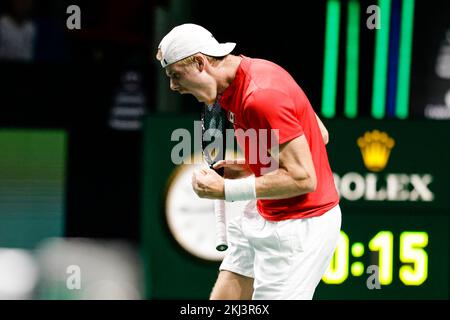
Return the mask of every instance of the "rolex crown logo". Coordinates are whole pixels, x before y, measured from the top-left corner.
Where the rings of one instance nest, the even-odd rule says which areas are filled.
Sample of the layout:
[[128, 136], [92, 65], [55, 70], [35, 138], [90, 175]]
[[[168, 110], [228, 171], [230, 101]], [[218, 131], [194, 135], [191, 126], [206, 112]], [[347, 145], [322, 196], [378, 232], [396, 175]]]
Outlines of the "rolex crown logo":
[[364, 163], [367, 169], [371, 171], [378, 172], [385, 168], [389, 159], [390, 153], [396, 142], [384, 132], [380, 132], [379, 130], [374, 130], [371, 132], [366, 132], [362, 137], [358, 138], [357, 143], [361, 151]]

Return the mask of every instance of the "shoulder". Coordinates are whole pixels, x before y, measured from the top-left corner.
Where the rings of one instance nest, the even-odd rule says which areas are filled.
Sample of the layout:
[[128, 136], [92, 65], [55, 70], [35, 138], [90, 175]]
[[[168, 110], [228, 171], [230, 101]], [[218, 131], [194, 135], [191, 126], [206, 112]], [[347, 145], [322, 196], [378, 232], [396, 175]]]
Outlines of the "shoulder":
[[265, 76], [270, 75], [270, 77], [283, 75], [284, 76], [289, 76], [288, 72], [283, 68], [279, 65], [271, 61], [263, 59], [257, 58], [252, 58], [244, 57], [243, 62], [243, 68], [245, 72], [253, 78], [259, 79], [259, 76]]
[[261, 114], [273, 113], [276, 108], [279, 112], [281, 108], [292, 108], [294, 104], [291, 98], [285, 93], [275, 88], [258, 88], [253, 91], [247, 98], [245, 104], [243, 105], [244, 113], [263, 113]]
[[245, 107], [251, 107], [257, 104], [264, 104], [277, 102], [281, 102], [280, 99], [283, 101], [286, 100], [290, 100], [290, 97], [284, 92], [276, 88], [256, 88], [252, 92], [248, 97], [244, 106]]
[[260, 59], [247, 58], [243, 66], [243, 71], [247, 79], [248, 87], [247, 91], [248, 95], [254, 95], [256, 92], [258, 96], [263, 96], [268, 93], [276, 91], [280, 94], [290, 95], [292, 92], [292, 88], [298, 88], [297, 84], [293, 78], [285, 69], [271, 61]]

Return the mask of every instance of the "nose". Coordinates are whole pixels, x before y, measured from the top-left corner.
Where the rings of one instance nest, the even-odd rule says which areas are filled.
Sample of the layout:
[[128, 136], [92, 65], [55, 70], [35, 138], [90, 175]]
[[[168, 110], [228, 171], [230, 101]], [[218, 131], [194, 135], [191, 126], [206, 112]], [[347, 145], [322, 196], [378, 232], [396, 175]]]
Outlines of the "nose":
[[176, 83], [176, 81], [172, 79], [170, 79], [170, 89], [174, 91], [178, 91], [179, 87], [178, 83]]

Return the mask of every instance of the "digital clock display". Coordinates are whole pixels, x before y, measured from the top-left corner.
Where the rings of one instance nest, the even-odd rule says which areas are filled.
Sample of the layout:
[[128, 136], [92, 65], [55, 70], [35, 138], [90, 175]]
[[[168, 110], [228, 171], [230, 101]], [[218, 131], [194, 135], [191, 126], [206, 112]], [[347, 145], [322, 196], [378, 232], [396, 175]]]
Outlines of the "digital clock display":
[[[336, 186], [339, 193], [342, 212], [342, 233], [330, 266], [316, 292], [315, 298], [332, 299], [448, 299], [449, 207], [447, 182], [450, 178], [449, 171], [441, 169], [447, 167], [450, 160], [448, 149], [443, 148], [435, 138], [437, 133], [445, 130], [446, 124], [421, 122], [379, 122], [360, 120], [358, 122], [344, 121], [335, 121], [327, 123], [331, 135], [336, 136], [327, 146]], [[421, 146], [421, 152], [417, 152], [417, 142], [412, 138], [419, 129], [421, 138], [429, 142]]]
[[353, 214], [343, 215], [343, 224], [340, 238], [333, 258], [316, 293], [316, 298], [364, 299], [369, 298], [387, 299], [391, 298], [402, 299], [433, 299], [448, 298], [448, 252], [447, 248], [448, 240], [448, 216], [443, 214], [418, 215], [412, 211], [395, 214]]

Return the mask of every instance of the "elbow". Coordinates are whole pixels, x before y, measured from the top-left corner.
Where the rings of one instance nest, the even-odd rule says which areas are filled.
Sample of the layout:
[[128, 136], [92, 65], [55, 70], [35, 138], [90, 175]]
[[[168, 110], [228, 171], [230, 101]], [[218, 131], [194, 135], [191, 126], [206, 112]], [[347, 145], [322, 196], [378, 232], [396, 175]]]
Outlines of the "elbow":
[[308, 193], [315, 192], [317, 188], [317, 180], [315, 178], [309, 177], [307, 184], [307, 188], [306, 186], [307, 192], [305, 193]]
[[301, 177], [297, 176], [296, 179], [294, 179], [298, 189], [298, 195], [314, 192], [316, 191], [317, 185], [317, 180], [315, 174], [310, 174], [306, 172], [304, 172], [304, 173]]
[[327, 131], [326, 131], [322, 133], [322, 136], [324, 144], [327, 145], [329, 141], [329, 135]]
[[316, 173], [313, 167], [309, 170], [305, 170], [306, 176], [305, 182], [306, 188], [306, 193], [308, 193], [315, 192], [317, 187], [317, 180]]

